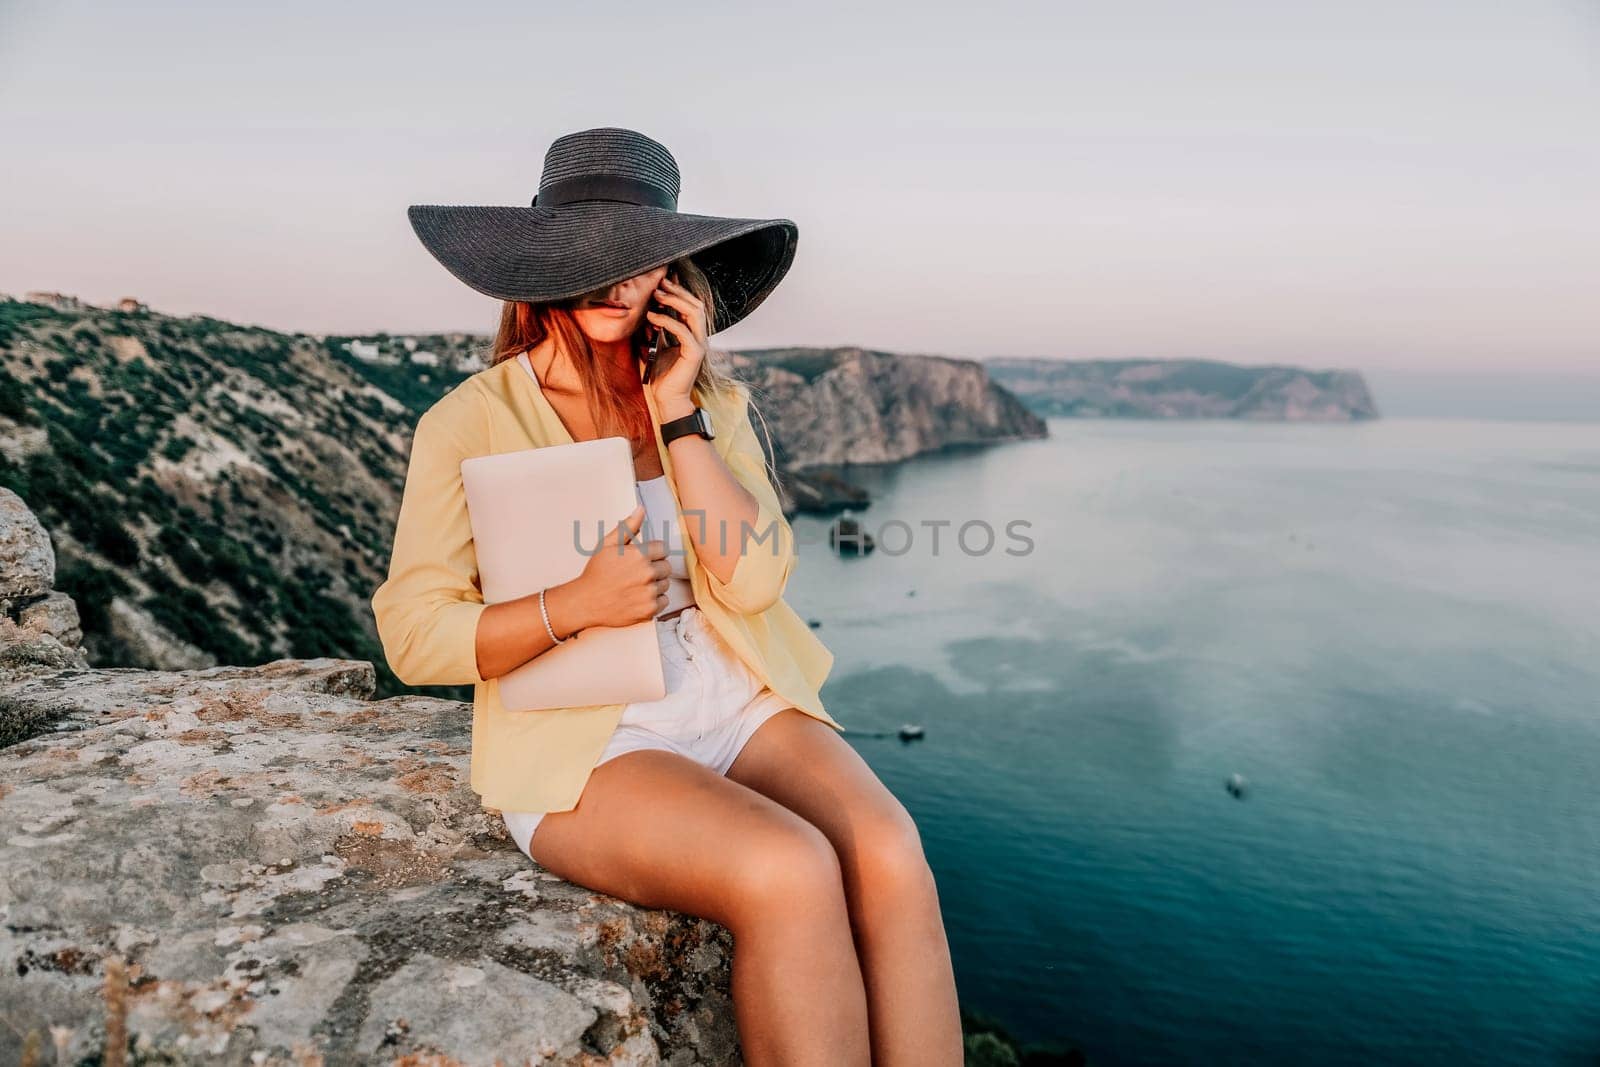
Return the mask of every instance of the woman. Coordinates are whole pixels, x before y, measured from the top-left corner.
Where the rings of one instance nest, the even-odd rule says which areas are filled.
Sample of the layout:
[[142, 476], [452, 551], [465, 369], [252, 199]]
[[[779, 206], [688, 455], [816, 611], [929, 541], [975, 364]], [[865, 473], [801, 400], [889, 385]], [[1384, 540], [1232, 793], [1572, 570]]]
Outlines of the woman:
[[[734, 934], [733, 990], [742, 1054], [749, 1065], [959, 1065], [963, 1055], [955, 985], [933, 878], [911, 817], [846, 741], [816, 695], [834, 657], [781, 597], [797, 556], [751, 420], [750, 393], [708, 358], [707, 336], [748, 316], [788, 272], [798, 234], [793, 222], [679, 214], [679, 169], [665, 146], [632, 130], [601, 128], [565, 135], [552, 143], [532, 207], [412, 206], [411, 222], [427, 249], [463, 283], [505, 302], [491, 366], [453, 389], [418, 420], [389, 576], [372, 601], [389, 665], [408, 684], [475, 684], [471, 783], [530, 859], [567, 880], [649, 907], [676, 910], [725, 924]], [[483, 604], [459, 471], [462, 458], [613, 435], [631, 438], [641, 502], [571, 581], [515, 601]], [[669, 692], [652, 702], [509, 713], [498, 701], [496, 679], [588, 627], [630, 625], [654, 618]], [[667, 345], [650, 366], [640, 357], [655, 335]]]

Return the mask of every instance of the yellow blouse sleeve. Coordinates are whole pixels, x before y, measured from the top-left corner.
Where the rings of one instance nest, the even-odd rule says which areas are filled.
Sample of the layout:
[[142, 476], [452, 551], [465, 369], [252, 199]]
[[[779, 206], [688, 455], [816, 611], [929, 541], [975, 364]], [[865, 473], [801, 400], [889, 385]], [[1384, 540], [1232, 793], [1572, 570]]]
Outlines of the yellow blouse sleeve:
[[479, 617], [486, 608], [478, 583], [477, 562], [460, 471], [461, 460], [480, 453], [460, 416], [471, 407], [435, 405], [420, 417], [414, 435], [387, 579], [375, 591], [371, 603], [385, 656], [396, 676], [407, 685], [453, 685], [483, 682], [476, 659], [476, 634]]
[[[750, 491], [758, 503], [758, 513], [729, 581], [724, 582], [707, 568], [703, 572], [711, 595], [732, 611], [745, 615], [758, 614], [770, 608], [780, 599], [798, 559], [792, 529], [782, 512], [780, 500], [765, 469], [765, 454], [751, 422], [748, 387], [740, 383], [736, 397], [728, 406], [733, 426], [725, 431], [722, 422], [730, 421], [727, 415], [713, 427], [718, 434], [729, 432], [729, 444], [723, 458], [738, 481]], [[730, 546], [745, 533], [738, 525], [730, 523], [725, 531], [707, 530], [720, 549], [723, 537]]]

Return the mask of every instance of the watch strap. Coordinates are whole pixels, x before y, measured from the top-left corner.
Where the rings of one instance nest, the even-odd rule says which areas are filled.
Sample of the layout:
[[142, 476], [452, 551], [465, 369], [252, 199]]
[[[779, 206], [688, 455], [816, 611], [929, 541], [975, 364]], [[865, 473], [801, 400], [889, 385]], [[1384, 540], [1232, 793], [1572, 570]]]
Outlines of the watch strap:
[[697, 433], [709, 439], [709, 435], [705, 431], [705, 413], [703, 408], [697, 406], [692, 413], [662, 424], [662, 434], [663, 444], [668, 444], [680, 437]]

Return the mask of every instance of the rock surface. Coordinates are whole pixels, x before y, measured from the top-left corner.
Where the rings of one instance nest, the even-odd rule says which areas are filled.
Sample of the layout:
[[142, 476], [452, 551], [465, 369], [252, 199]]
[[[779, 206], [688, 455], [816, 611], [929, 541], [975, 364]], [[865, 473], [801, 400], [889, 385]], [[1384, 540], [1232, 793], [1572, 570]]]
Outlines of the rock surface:
[[0, 485], [0, 598], [11, 600], [26, 599], [44, 595], [53, 588], [55, 576], [55, 555], [49, 536], [38, 519], [18, 494]]
[[373, 668], [365, 662], [323, 659], [177, 672], [37, 668], [0, 689], [0, 722], [25, 739], [0, 750], [0, 1060], [21, 1063], [25, 1044], [58, 1046], [63, 1063], [100, 1055], [110, 1033], [124, 1035], [129, 1062], [189, 1063], [719, 1064], [740, 1062], [729, 994], [731, 935], [718, 925], [675, 913], [644, 910], [560, 880], [523, 857], [467, 783], [470, 714], [459, 702], [407, 696], [372, 703]]
[[857, 348], [784, 348], [740, 351], [730, 354], [737, 373], [754, 387], [757, 404], [777, 447], [777, 463], [781, 469], [806, 474], [810, 469], [892, 463], [948, 448], [1043, 438], [1048, 432], [1045, 422], [992, 380], [980, 361], [882, 352]]
[[[88, 667], [78, 613], [72, 598], [52, 588], [57, 565], [52, 541], [35, 515], [13, 491], [0, 486], [0, 684], [38, 671]], [[0, 713], [0, 746], [15, 740], [23, 726]]]

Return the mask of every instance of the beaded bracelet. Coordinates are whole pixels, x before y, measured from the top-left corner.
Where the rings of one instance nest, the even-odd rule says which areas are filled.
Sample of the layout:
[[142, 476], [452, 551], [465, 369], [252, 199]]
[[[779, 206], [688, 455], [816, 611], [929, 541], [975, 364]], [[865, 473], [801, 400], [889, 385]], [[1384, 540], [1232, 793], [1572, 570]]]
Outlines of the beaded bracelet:
[[545, 590], [541, 590], [539, 595], [540, 597], [540, 606], [542, 617], [548, 633], [555, 644], [564, 643], [565, 639], [558, 638], [553, 630], [546, 607], [545, 600]]

